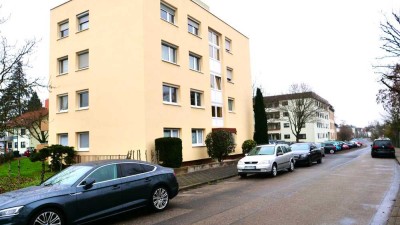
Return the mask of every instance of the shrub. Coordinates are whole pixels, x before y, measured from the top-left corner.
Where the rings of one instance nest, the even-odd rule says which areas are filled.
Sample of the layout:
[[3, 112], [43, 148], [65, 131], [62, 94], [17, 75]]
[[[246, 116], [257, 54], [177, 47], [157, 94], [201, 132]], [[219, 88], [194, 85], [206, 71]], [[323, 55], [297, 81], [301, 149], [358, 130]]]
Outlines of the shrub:
[[232, 135], [230, 132], [223, 130], [217, 130], [209, 133], [206, 138], [205, 142], [207, 147], [207, 152], [210, 157], [219, 161], [217, 162], [222, 162], [222, 160], [232, 152], [235, 147], [234, 140]]
[[242, 145], [242, 148], [243, 154], [247, 154], [249, 151], [255, 147], [256, 147], [257, 143], [253, 140], [249, 139], [250, 140], [245, 140]]
[[58, 170], [60, 170], [74, 163], [74, 158], [76, 154], [76, 152], [73, 147], [58, 145], [52, 145], [37, 151], [39, 152], [33, 152], [30, 157], [31, 162], [40, 161], [44, 162], [49, 156], [51, 158], [50, 167], [53, 171]]
[[159, 156], [159, 160], [162, 161], [162, 165], [168, 167], [175, 168], [179, 168], [182, 164], [183, 159], [182, 156], [182, 142], [180, 138], [164, 137], [163, 138], [159, 138], [155, 140], [155, 145], [156, 151]]

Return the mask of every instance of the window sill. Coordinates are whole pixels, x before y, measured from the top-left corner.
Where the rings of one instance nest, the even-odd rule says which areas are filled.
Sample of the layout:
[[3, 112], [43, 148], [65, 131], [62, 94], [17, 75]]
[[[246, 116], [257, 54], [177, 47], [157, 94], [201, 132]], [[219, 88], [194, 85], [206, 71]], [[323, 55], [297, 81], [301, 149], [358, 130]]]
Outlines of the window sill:
[[230, 51], [232, 50], [226, 50], [225, 48], [225, 51], [231, 55], [232, 55], [234, 54]]
[[178, 26], [174, 23], [172, 23], [162, 18], [160, 18], [161, 20], [167, 23], [176, 27], [177, 28], [179, 28], [179, 26]]
[[236, 84], [232, 81], [228, 81], [230, 80], [226, 81], [231, 84]]
[[199, 144], [193, 145], [192, 143], [192, 147], [195, 148], [202, 148], [207, 146], [204, 144]]
[[89, 148], [80, 148], [76, 151], [81, 152], [89, 152]]
[[228, 111], [228, 113], [235, 114], [237, 113], [234, 111]]
[[200, 39], [202, 39], [200, 36], [188, 31], [188, 33]]
[[61, 110], [63, 111], [59, 111], [55, 114], [61, 114], [68, 113], [68, 110]]
[[162, 59], [163, 62], [174, 65], [180, 67], [180, 65], [174, 62], [172, 62], [165, 60]]
[[88, 107], [82, 107], [75, 110], [78, 111], [82, 111], [87, 110], [90, 108]]
[[64, 73], [62, 73], [57, 75], [57, 77], [62, 76], [68, 75], [68, 72]]
[[85, 28], [87, 29], [80, 30], [76, 32], [76, 34], [89, 30], [89, 28]]
[[181, 107], [181, 105], [177, 103], [165, 102], [164, 100], [163, 104], [166, 105], [176, 106]]
[[196, 109], [206, 110], [205, 109], [205, 107], [197, 106], [195, 106], [191, 105], [191, 108]]
[[63, 39], [65, 39], [70, 36], [67, 36], [69, 35], [62, 37], [60, 37], [56, 40], [59, 41]]
[[88, 70], [90, 68], [88, 67], [84, 67], [86, 68], [81, 68], [75, 71], [77, 72], [84, 71], [84, 70]]
[[199, 70], [196, 70], [189, 68], [189, 70], [197, 73], [204, 74], [204, 73]]

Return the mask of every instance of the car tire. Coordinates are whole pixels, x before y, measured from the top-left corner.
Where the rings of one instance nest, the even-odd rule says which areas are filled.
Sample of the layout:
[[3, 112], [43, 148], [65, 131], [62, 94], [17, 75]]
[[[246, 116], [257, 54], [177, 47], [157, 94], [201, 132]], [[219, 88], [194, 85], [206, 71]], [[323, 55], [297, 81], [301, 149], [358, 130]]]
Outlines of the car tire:
[[242, 178], [246, 178], [247, 176], [247, 174], [245, 173], [241, 173], [238, 175]]
[[335, 152], [335, 150], [331, 149], [330, 152], [330, 154], [334, 154]]
[[272, 177], [276, 177], [278, 172], [277, 169], [277, 168], [276, 164], [273, 164], [271, 171], [271, 175]]
[[294, 167], [294, 162], [292, 161], [290, 161], [290, 164], [288, 170], [289, 172], [293, 172], [295, 168]]
[[310, 159], [308, 159], [307, 167], [308, 165], [308, 167], [312, 166], [312, 160]]
[[377, 156], [373, 153], [371, 153], [371, 157], [374, 158]]
[[35, 225], [50, 224], [48, 225], [57, 224], [62, 225], [66, 224], [63, 214], [58, 210], [50, 208], [46, 208], [41, 210], [33, 216], [29, 223], [29, 225]]
[[321, 158], [317, 160], [317, 164], [321, 164], [322, 162], [322, 155]]
[[157, 187], [150, 193], [152, 193], [150, 197], [150, 203], [152, 210], [153, 210], [157, 212], [163, 211], [168, 205], [169, 203], [169, 195], [168, 191], [165, 187], [161, 186]]

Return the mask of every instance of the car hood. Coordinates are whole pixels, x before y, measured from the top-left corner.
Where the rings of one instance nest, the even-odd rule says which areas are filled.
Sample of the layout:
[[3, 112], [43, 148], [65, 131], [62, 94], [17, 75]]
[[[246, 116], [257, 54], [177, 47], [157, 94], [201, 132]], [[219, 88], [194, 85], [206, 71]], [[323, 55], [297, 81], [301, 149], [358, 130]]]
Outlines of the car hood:
[[309, 150], [300, 150], [298, 151], [293, 151], [292, 150], [293, 154], [297, 156], [302, 154], [306, 154], [310, 152]]
[[33, 186], [13, 191], [0, 194], [0, 209], [12, 207], [17, 206], [25, 205], [29, 203], [44, 199], [51, 197], [62, 195], [70, 192], [71, 188], [70, 186], [53, 185], [55, 186]]
[[241, 159], [240, 161], [245, 162], [252, 162], [266, 160], [270, 160], [271, 158], [271, 160], [275, 159], [275, 156], [273, 155], [253, 155], [251, 156], [247, 156]]

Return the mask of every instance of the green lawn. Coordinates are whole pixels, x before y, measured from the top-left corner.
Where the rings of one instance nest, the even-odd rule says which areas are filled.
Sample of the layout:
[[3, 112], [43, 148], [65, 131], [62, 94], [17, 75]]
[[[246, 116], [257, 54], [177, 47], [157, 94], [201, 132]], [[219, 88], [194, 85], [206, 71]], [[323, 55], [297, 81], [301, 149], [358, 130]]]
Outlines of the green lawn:
[[[8, 162], [0, 165], [0, 193], [2, 193], [29, 186], [36, 185], [40, 184], [40, 181], [42, 166], [41, 162], [31, 162], [27, 157], [16, 158], [16, 159], [12, 160], [11, 165]], [[55, 172], [49, 172], [46, 164], [45, 178], [52, 176]], [[18, 161], [20, 165], [20, 171], [18, 168]], [[20, 172], [20, 177], [19, 174], [19, 170]]]

